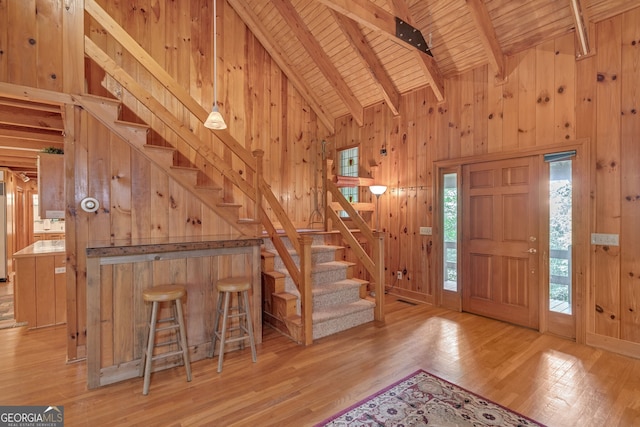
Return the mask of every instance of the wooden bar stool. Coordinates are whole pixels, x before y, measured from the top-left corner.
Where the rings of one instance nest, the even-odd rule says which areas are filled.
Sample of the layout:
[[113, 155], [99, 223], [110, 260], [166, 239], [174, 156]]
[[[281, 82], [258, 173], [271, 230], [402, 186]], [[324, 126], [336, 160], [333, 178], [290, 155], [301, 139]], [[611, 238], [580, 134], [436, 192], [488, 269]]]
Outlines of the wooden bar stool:
[[[243, 349], [245, 340], [249, 338], [252, 354], [252, 359], [254, 363], [257, 361], [252, 321], [249, 305], [248, 291], [251, 289], [251, 277], [233, 277], [218, 280], [217, 287], [218, 295], [214, 326], [214, 332], [212, 338], [212, 345], [209, 357], [213, 357], [215, 353], [216, 340], [220, 340], [219, 358], [217, 372], [220, 373], [222, 369], [224, 354], [225, 343], [240, 342], [240, 348]], [[230, 329], [228, 324], [230, 320], [238, 317], [238, 325]], [[237, 294], [237, 306], [230, 307], [231, 298], [234, 293]], [[240, 332], [239, 336], [231, 337], [227, 338], [227, 333], [231, 333], [236, 330]], [[218, 330], [220, 323], [220, 317], [222, 317], [222, 329]], [[224, 307], [223, 304], [223, 295], [224, 297]]]
[[[182, 360], [186, 370], [187, 381], [191, 381], [191, 369], [189, 359], [182, 307], [182, 299], [186, 294], [185, 287], [180, 285], [162, 285], [143, 290], [143, 297], [144, 301], [152, 303], [151, 319], [149, 325], [148, 343], [146, 348], [143, 352], [140, 367], [139, 376], [144, 375], [143, 395], [147, 395], [149, 391], [152, 361], [179, 355], [182, 355]], [[172, 341], [155, 344], [156, 332], [175, 329], [176, 333], [176, 340]], [[163, 319], [158, 319], [159, 302], [170, 302], [172, 307], [172, 317], [168, 317]], [[153, 355], [154, 347], [159, 346], [170, 345], [177, 344], [179, 349], [177, 350]], [[163, 323], [168, 323], [168, 326], [158, 326]]]

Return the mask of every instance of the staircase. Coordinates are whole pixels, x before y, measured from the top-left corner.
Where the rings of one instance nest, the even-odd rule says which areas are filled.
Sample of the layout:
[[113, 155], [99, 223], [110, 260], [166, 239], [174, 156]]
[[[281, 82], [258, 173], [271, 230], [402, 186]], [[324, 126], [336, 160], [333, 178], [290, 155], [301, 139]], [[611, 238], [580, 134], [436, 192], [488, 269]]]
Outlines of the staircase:
[[[374, 320], [375, 301], [367, 296], [367, 281], [353, 278], [353, 263], [339, 260], [343, 247], [325, 244], [323, 233], [314, 233], [313, 238], [312, 249], [312, 298], [313, 340], [321, 338]], [[282, 261], [270, 240], [267, 240], [262, 253], [263, 289], [263, 299], [264, 321], [298, 342], [302, 342], [302, 330], [300, 293], [290, 277]], [[288, 239], [282, 238], [297, 266], [299, 266], [299, 258]]]
[[[256, 236], [267, 234], [268, 238], [263, 255], [264, 319], [298, 342], [310, 345], [316, 339], [373, 320], [384, 321], [384, 249], [382, 233], [374, 233], [337, 188], [328, 174], [322, 174], [328, 190], [326, 195], [339, 205], [327, 201], [326, 217], [334, 225], [327, 228], [339, 232], [358, 262], [368, 273], [375, 291], [375, 304], [366, 294], [367, 282], [353, 278], [353, 264], [341, 261], [343, 248], [325, 245], [322, 237], [301, 236], [263, 176], [263, 150], [249, 151], [226, 130], [215, 131], [215, 142], [224, 144], [226, 151], [245, 166], [239, 171], [230, 165], [228, 159], [220, 157], [212, 147], [214, 139], [201, 140], [178, 116], [130, 75], [89, 37], [85, 36], [84, 45], [85, 55], [106, 72], [103, 86], [134, 113], [143, 105], [157, 118], [153, 123], [170, 130], [184, 143], [173, 148], [148, 144], [149, 126], [121, 121], [120, 101], [88, 95], [73, 95], [74, 101], [145, 156], [242, 234]], [[85, 10], [109, 35], [158, 80], [161, 86], [201, 124], [209, 113], [93, 0], [85, 0]], [[345, 210], [372, 250], [368, 254], [333, 209]], [[190, 153], [196, 153], [198, 159], [188, 167], [174, 164], [176, 157], [191, 158]], [[201, 170], [192, 166], [203, 164], [211, 166]], [[243, 205], [226, 202], [241, 199]], [[133, 96], [122, 97], [124, 90]], [[325, 171], [333, 170], [325, 165]], [[269, 215], [263, 205], [269, 209]]]

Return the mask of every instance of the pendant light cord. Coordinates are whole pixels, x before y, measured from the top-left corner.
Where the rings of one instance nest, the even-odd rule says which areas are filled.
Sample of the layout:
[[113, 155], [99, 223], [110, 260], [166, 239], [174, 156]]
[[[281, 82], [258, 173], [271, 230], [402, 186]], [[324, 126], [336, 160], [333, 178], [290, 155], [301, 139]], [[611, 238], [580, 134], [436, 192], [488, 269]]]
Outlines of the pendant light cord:
[[214, 74], [213, 78], [214, 80], [214, 98], [213, 109], [216, 110], [217, 108], [217, 15], [216, 11], [217, 9], [216, 5], [218, 0], [213, 0], [213, 15], [214, 23], [213, 21], [214, 41], [214, 47], [213, 51], [214, 53]]

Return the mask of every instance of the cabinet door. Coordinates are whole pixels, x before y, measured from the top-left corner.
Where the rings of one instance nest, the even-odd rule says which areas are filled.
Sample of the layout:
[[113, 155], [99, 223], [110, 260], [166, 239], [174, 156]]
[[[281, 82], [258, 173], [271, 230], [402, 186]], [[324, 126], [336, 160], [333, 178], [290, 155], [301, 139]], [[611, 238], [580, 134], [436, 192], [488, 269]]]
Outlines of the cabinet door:
[[39, 213], [41, 218], [58, 219], [64, 218], [65, 209], [64, 186], [64, 155], [56, 154], [41, 153], [38, 157], [38, 182], [39, 204]]
[[55, 271], [54, 269], [55, 295], [55, 324], [66, 323], [66, 255], [56, 255], [54, 258], [54, 263]]

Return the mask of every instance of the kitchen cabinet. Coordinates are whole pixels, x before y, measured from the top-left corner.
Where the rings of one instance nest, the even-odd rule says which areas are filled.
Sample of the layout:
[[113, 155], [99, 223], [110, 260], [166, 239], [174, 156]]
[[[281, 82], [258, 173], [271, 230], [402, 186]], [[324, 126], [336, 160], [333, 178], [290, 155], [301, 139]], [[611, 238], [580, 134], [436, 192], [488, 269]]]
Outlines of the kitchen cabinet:
[[40, 153], [38, 156], [38, 184], [39, 206], [39, 216], [43, 219], [63, 219], [65, 215], [64, 170], [64, 156], [59, 154]]
[[65, 234], [63, 233], [52, 233], [44, 232], [42, 233], [34, 233], [33, 237], [33, 241], [35, 242], [43, 240], [64, 240], [65, 238]]
[[37, 328], [66, 323], [66, 257], [64, 241], [58, 240], [43, 240], [35, 243], [14, 254], [15, 276], [15, 318], [18, 323], [26, 322], [28, 327]]

